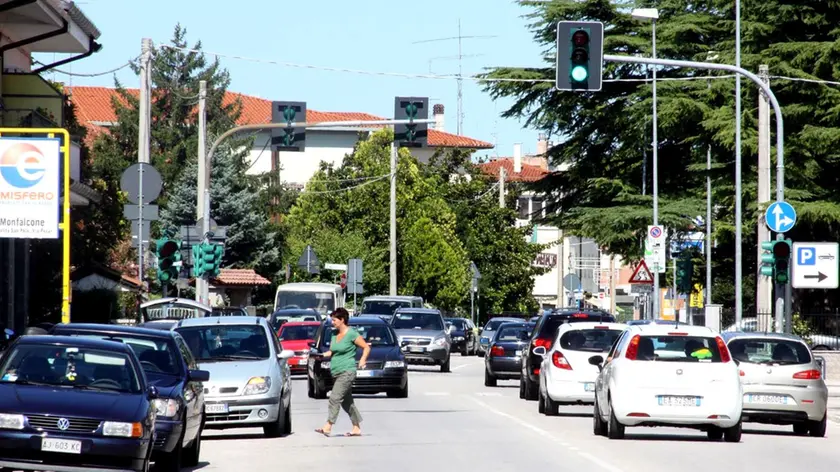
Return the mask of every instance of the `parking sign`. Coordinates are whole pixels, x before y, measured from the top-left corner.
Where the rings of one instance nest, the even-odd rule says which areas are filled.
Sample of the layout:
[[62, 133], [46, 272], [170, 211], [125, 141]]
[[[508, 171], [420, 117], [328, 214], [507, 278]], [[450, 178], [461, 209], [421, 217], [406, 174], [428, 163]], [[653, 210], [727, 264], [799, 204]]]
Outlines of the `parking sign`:
[[792, 285], [795, 288], [826, 289], [836, 289], [840, 283], [838, 257], [840, 253], [840, 247], [839, 243], [817, 242], [794, 242], [793, 247], [793, 262]]

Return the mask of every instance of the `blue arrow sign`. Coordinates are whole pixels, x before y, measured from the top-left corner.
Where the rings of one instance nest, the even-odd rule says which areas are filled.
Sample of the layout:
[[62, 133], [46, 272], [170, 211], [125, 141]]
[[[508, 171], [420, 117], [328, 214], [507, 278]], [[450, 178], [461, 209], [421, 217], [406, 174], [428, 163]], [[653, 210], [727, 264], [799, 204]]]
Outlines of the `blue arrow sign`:
[[786, 202], [775, 202], [767, 208], [765, 215], [765, 220], [766, 224], [771, 231], [778, 233], [786, 233], [792, 229], [796, 221], [797, 217], [796, 212], [793, 206]]

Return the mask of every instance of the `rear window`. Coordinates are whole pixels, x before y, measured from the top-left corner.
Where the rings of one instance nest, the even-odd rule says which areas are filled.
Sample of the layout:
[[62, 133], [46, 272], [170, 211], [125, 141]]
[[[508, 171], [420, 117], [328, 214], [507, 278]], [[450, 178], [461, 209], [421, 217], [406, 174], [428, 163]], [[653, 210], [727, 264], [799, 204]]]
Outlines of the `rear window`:
[[720, 351], [714, 338], [689, 336], [641, 336], [636, 360], [643, 361], [697, 362], [721, 362]]
[[623, 330], [605, 329], [582, 329], [578, 330], [570, 330], [563, 334], [560, 339], [560, 347], [565, 350], [596, 352], [608, 352], [617, 338], [622, 334]]
[[807, 364], [812, 361], [812, 357], [806, 345], [798, 341], [767, 338], [736, 338], [730, 342], [728, 346], [735, 361], [756, 364]]
[[294, 326], [284, 325], [281, 328], [278, 336], [280, 341], [310, 340], [315, 338], [315, 335], [320, 325], [298, 325]]
[[581, 314], [560, 314], [550, 315], [547, 317], [540, 330], [539, 337], [544, 338], [549, 338], [553, 339], [556, 334], [559, 327], [566, 322], [572, 323], [579, 322], [614, 322], [613, 316], [596, 314], [598, 315], [579, 313]]
[[528, 328], [524, 325], [516, 325], [512, 326], [504, 326], [497, 332], [495, 340], [497, 342], [518, 341], [524, 338], [523, 332], [527, 333], [529, 332]]
[[486, 331], [494, 331], [498, 329], [503, 323], [508, 323], [515, 322], [515, 320], [507, 319], [493, 319], [488, 322], [483, 330]]

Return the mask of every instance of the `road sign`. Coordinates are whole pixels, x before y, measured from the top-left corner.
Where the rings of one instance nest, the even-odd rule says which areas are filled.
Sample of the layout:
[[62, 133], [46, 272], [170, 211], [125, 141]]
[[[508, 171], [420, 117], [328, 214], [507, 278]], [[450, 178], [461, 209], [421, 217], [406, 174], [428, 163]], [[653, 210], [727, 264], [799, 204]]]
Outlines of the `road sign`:
[[648, 268], [654, 272], [665, 273], [666, 269], [666, 249], [665, 245], [667, 238], [667, 234], [663, 226], [657, 225], [649, 225], [645, 245], [645, 255], [644, 259]]
[[323, 266], [326, 270], [330, 270], [347, 271], [349, 267], [345, 264], [341, 264], [327, 263]]
[[142, 220], [155, 221], [159, 219], [159, 207], [156, 205], [143, 205], [143, 206], [131, 204], [126, 204], [124, 207], [124, 217], [128, 220], [137, 220], [141, 219], [141, 210], [142, 212]]
[[652, 293], [653, 288], [652, 284], [631, 284], [631, 294], [648, 294]]
[[142, 236], [142, 247], [147, 247], [149, 242], [150, 232], [150, 220], [142, 220], [142, 227], [139, 220], [133, 220], [131, 223], [131, 247], [136, 248], [141, 247], [140, 240]]
[[300, 258], [298, 262], [298, 267], [305, 270], [311, 274], [320, 274], [320, 264], [315, 253], [313, 248], [309, 244]]
[[360, 259], [349, 259], [347, 266], [347, 294], [359, 294], [364, 293], [363, 284], [363, 261]]
[[797, 215], [793, 206], [786, 202], [775, 202], [767, 208], [765, 215], [765, 223], [770, 230], [777, 233], [786, 233], [792, 229], [797, 219]]
[[[138, 205], [151, 203], [160, 195], [162, 188], [162, 180], [160, 175], [156, 169], [150, 164], [146, 163], [135, 163], [126, 169], [123, 173], [120, 180], [120, 187], [122, 191], [126, 192], [127, 198], [130, 202]], [[142, 192], [143, 200], [141, 204], [140, 200], [140, 172], [142, 168]]]
[[793, 266], [792, 287], [797, 288], [826, 289], [836, 289], [840, 284], [838, 257], [840, 257], [840, 244], [827, 242], [793, 242], [793, 256], [794, 262]]
[[653, 284], [653, 275], [644, 261], [640, 261], [630, 278], [629, 283], [634, 284]]

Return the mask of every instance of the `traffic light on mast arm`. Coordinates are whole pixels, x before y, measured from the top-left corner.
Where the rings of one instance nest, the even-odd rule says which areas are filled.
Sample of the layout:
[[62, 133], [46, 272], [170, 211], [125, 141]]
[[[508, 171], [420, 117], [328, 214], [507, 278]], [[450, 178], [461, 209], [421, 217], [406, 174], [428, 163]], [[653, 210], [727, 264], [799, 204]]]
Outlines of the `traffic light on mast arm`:
[[791, 240], [775, 240], [773, 241], [765, 241], [760, 244], [764, 252], [761, 257], [760, 275], [770, 277], [778, 284], [788, 284], [790, 281], [790, 268]]
[[305, 152], [305, 127], [297, 127], [293, 126], [295, 122], [306, 122], [306, 102], [297, 102], [275, 101], [272, 104], [272, 123], [287, 123], [286, 127], [278, 129], [271, 129], [271, 143], [273, 150], [281, 151], [300, 152]]
[[[394, 120], [428, 120], [429, 112], [428, 108], [430, 100], [426, 97], [395, 97]], [[427, 147], [428, 123], [416, 123], [414, 124], [398, 124], [394, 125], [394, 140], [398, 145], [398, 147], [405, 147], [422, 148]]]
[[557, 29], [557, 53], [556, 76], [556, 89], [566, 91], [600, 91], [602, 87], [603, 63], [603, 22], [559, 22]]

